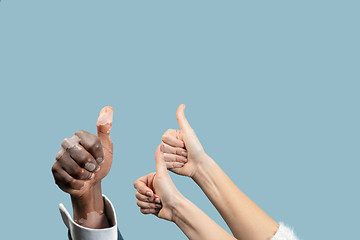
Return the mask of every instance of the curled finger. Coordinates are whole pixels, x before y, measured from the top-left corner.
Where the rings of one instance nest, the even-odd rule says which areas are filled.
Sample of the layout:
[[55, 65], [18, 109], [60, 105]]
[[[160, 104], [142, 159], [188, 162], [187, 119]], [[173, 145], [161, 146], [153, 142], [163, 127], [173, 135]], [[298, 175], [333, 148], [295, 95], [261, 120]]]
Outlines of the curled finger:
[[90, 172], [87, 170], [79, 166], [74, 159], [71, 158], [69, 154], [65, 154], [59, 159], [57, 159], [58, 164], [62, 167], [61, 168], [65, 170], [68, 174], [74, 178], [79, 180], [83, 180], [87, 179], [90, 180], [94, 178], [95, 174]]
[[182, 156], [177, 155], [173, 154], [164, 153], [164, 156], [165, 162], [176, 162], [184, 164], [188, 161], [188, 159]]
[[55, 181], [55, 182], [60, 188], [66, 192], [69, 192], [69, 190], [81, 190], [86, 187], [86, 182], [83, 180], [78, 180], [69, 175], [65, 170], [58, 166], [55, 165], [55, 163], [52, 169], [52, 170]]
[[91, 172], [97, 172], [99, 169], [100, 168], [94, 157], [81, 145], [79, 144], [77, 144], [71, 148], [68, 149], [68, 151], [72, 159], [74, 159], [80, 167], [82, 167]]
[[152, 203], [144, 201], [137, 200], [137, 204], [140, 208], [155, 209], [159, 209], [163, 206], [160, 204], [156, 203]]
[[185, 146], [183, 141], [179, 139], [180, 134], [180, 130], [170, 129], [166, 131], [162, 137], [162, 141], [174, 147], [184, 148]]
[[174, 162], [166, 162], [166, 165], [167, 169], [178, 168], [180, 168], [184, 166], [184, 163]]
[[145, 202], [154, 202], [155, 198], [154, 196], [149, 196], [142, 194], [141, 193], [137, 191], [135, 194], [135, 197], [139, 200]]
[[168, 143], [163, 142], [162, 144], [161, 142], [161, 150], [162, 152], [176, 155], [182, 156], [186, 158], [188, 155], [187, 150], [183, 148], [178, 147], [174, 147], [170, 145], [166, 144]]
[[143, 208], [140, 208], [140, 212], [144, 214], [155, 214], [159, 213], [160, 209]]

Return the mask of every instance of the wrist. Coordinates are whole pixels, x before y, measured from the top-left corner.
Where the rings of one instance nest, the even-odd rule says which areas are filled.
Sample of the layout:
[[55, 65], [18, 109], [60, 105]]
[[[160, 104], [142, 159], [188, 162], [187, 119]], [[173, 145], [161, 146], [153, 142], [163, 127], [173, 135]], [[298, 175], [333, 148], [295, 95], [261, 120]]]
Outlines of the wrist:
[[82, 226], [89, 228], [97, 229], [110, 227], [107, 217], [105, 213], [104, 202], [101, 189], [101, 180], [89, 188], [82, 196], [77, 196], [71, 195], [71, 198], [73, 210], [73, 218], [76, 223]]
[[173, 214], [172, 220], [175, 224], [179, 225], [179, 223], [184, 221], [184, 214], [186, 211], [190, 202], [190, 201], [183, 196], [181, 194], [181, 197], [177, 199], [176, 203], [172, 206], [172, 216]]
[[203, 158], [202, 156], [202, 161], [200, 162], [196, 168], [196, 170], [192, 176], [190, 177], [198, 184], [199, 184], [206, 180], [209, 180], [211, 177], [211, 172], [210, 172], [213, 167], [217, 165], [216, 164], [214, 160], [205, 153], [204, 156]]

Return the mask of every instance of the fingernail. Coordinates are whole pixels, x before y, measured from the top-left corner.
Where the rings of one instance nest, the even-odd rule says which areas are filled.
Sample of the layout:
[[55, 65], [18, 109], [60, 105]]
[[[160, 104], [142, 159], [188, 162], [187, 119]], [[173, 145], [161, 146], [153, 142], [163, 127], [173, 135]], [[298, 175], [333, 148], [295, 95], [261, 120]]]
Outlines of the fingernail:
[[79, 189], [81, 190], [85, 188], [86, 186], [86, 182], [84, 182], [84, 186], [81, 188]]
[[104, 160], [104, 158], [100, 157], [99, 156], [96, 160], [96, 161], [99, 165], [103, 164]]
[[98, 118], [97, 125], [97, 126], [101, 126], [103, 125], [110, 124], [111, 126], [113, 119], [113, 111], [112, 107], [111, 107], [107, 106], [109, 107], [104, 107], [101, 111]]
[[152, 196], [151, 192], [146, 192], [146, 196], [151, 197]]
[[159, 204], [160, 203], [161, 203], [160, 199], [156, 198], [154, 202]]
[[160, 147], [160, 151], [163, 152], [164, 152], [164, 146], [161, 142]]
[[185, 157], [187, 157], [187, 151], [186, 150], [182, 150], [182, 151], [181, 155]]
[[162, 208], [162, 205], [160, 204], [155, 204], [155, 207], [158, 208]]
[[89, 178], [89, 180], [92, 180], [95, 176], [94, 172], [93, 174], [92, 172]]
[[176, 164], [175, 162], [176, 166], [174, 167], [179, 168], [180, 168], [184, 166], [184, 163], [178, 163]]
[[85, 165], [85, 169], [87, 169], [88, 171], [92, 171], [91, 172], [95, 170], [96, 166], [94, 163], [86, 163]]

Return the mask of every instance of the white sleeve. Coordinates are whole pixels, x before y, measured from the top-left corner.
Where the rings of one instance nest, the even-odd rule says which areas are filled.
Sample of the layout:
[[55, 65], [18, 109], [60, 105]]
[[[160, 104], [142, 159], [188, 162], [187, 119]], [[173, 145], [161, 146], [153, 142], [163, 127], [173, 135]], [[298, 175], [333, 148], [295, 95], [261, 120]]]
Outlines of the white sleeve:
[[59, 204], [59, 208], [63, 221], [67, 227], [70, 231], [71, 236], [73, 240], [99, 240], [97, 239], [106, 240], [117, 240], [118, 238], [117, 222], [114, 208], [112, 204], [108, 198], [104, 195], [103, 195], [105, 210], [105, 212], [112, 227], [103, 229], [92, 229], [81, 226], [74, 222], [71, 216], [67, 210], [62, 203]]
[[288, 227], [283, 224], [285, 223], [280, 222], [279, 224], [279, 228], [276, 233], [270, 240], [298, 240], [298, 239], [295, 235], [293, 231], [293, 230]]

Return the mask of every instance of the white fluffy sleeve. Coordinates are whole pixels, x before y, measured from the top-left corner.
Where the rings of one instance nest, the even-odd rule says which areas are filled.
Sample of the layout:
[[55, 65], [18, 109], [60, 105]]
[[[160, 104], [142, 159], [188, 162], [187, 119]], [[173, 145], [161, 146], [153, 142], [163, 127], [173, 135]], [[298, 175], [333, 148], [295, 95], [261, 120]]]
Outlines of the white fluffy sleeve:
[[283, 224], [285, 223], [280, 222], [279, 224], [279, 228], [275, 235], [269, 240], [298, 240], [298, 239], [295, 235], [293, 231], [293, 230], [288, 227]]

